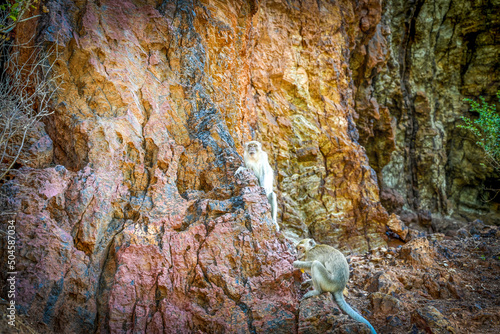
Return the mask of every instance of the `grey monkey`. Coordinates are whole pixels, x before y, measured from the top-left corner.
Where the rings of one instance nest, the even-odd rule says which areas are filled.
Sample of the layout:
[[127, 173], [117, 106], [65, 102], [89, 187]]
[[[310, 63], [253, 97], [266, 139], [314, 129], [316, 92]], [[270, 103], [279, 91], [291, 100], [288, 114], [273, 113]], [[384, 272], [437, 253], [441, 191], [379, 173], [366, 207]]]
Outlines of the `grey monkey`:
[[345, 300], [343, 295], [343, 291], [349, 279], [349, 267], [345, 256], [338, 250], [328, 245], [318, 244], [312, 239], [303, 239], [296, 246], [298, 261], [294, 261], [293, 266], [296, 268], [302, 269], [310, 274], [312, 279], [303, 283], [308, 283], [312, 282], [314, 289], [308, 292], [303, 296], [302, 300], [313, 296], [317, 296], [325, 292], [331, 292], [338, 306], [346, 313], [354, 319], [369, 326], [372, 334], [376, 334], [374, 327], [363, 317], [348, 305]]

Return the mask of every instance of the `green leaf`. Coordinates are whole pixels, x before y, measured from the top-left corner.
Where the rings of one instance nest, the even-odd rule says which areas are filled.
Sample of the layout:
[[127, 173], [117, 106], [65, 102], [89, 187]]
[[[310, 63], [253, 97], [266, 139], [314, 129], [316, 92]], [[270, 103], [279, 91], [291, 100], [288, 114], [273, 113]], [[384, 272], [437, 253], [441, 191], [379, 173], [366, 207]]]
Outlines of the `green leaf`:
[[[479, 96], [479, 102], [468, 98], [464, 98], [463, 101], [469, 103], [470, 107], [470, 111], [478, 113], [478, 117], [473, 119], [463, 116], [461, 117], [463, 124], [456, 125], [457, 127], [468, 131], [476, 137], [477, 141], [475, 143], [486, 153], [486, 158], [492, 167], [500, 171], [500, 115], [496, 110], [496, 104], [488, 104], [483, 96]], [[496, 94], [500, 102], [500, 89]]]

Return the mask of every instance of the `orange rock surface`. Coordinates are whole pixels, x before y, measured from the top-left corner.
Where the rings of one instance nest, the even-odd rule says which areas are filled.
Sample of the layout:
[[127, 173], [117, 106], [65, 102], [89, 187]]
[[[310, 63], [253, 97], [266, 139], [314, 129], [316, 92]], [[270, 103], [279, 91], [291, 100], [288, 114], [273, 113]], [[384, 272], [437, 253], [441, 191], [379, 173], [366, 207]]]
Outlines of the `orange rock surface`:
[[56, 71], [63, 83], [57, 101], [56, 115], [50, 130], [56, 144], [56, 161], [75, 171], [89, 165], [98, 174], [103, 171], [115, 174], [130, 193], [152, 198], [158, 173], [168, 171], [172, 195], [195, 191], [208, 192], [215, 188], [230, 185], [233, 181], [233, 167], [241, 165], [242, 143], [254, 139], [262, 141], [277, 175], [276, 188], [278, 194], [280, 223], [291, 238], [301, 238], [310, 234], [320, 241], [360, 250], [383, 245], [382, 235], [388, 216], [379, 203], [377, 184], [364, 150], [357, 142], [357, 133], [353, 121], [353, 86], [348, 62], [350, 53], [363, 31], [369, 32], [380, 19], [380, 4], [376, 1], [363, 3], [356, 7], [349, 1], [333, 4], [311, 1], [289, 5], [286, 1], [252, 4], [235, 2], [165, 4], [155, 8], [150, 4], [127, 1], [91, 4], [73, 9], [81, 15], [81, 27], [69, 27], [59, 24], [59, 29], [72, 29], [53, 36], [66, 36]]

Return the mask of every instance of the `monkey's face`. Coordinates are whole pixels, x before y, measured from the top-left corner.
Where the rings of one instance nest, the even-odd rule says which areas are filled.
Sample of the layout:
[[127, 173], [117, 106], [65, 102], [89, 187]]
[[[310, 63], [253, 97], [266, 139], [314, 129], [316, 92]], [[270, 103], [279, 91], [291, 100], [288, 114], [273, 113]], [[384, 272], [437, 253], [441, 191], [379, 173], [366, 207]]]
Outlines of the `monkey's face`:
[[315, 247], [316, 245], [315, 241], [312, 239], [304, 239], [298, 243], [296, 247], [297, 253], [297, 259], [302, 261], [306, 259], [307, 254], [309, 250]]
[[253, 157], [259, 153], [261, 149], [260, 147], [260, 143], [255, 141], [250, 141], [252, 142], [247, 143], [246, 148], [249, 155]]
[[305, 250], [303, 245], [299, 244], [296, 248], [297, 252], [297, 259], [300, 260], [304, 260], [305, 254]]

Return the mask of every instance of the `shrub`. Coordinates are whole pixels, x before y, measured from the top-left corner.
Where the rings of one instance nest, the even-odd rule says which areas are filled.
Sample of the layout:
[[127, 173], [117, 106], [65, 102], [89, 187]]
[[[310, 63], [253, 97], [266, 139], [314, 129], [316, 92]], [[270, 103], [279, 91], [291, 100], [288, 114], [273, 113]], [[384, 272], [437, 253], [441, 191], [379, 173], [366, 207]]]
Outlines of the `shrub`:
[[[487, 163], [491, 165], [495, 170], [500, 171], [500, 115], [496, 110], [495, 104], [488, 104], [482, 96], [479, 98], [480, 102], [467, 98], [463, 101], [470, 103], [471, 111], [479, 113], [479, 118], [472, 119], [464, 116], [461, 117], [465, 124], [457, 126], [471, 132], [477, 139], [476, 144], [483, 149], [487, 159]], [[497, 93], [497, 97], [500, 102], [500, 89]]]
[[4, 38], [0, 42], [1, 43], [6, 39], [5, 35], [12, 31], [18, 23], [28, 20], [37, 16], [26, 17], [31, 9], [34, 9], [36, 4], [38, 4], [39, 0], [15, 0], [11, 2], [9, 1], [0, 5], [0, 33]]
[[[57, 87], [56, 78], [52, 77], [51, 69], [54, 63], [48, 59], [53, 59], [53, 50], [48, 50], [39, 45], [34, 45], [30, 41], [22, 45], [13, 45], [9, 39], [9, 35], [19, 22], [26, 21], [36, 16], [30, 16], [29, 12], [40, 0], [15, 0], [0, 5], [0, 182], [4, 179], [26, 151], [27, 143], [40, 125], [40, 120], [50, 114], [49, 103]], [[26, 164], [26, 160], [21, 163]]]

